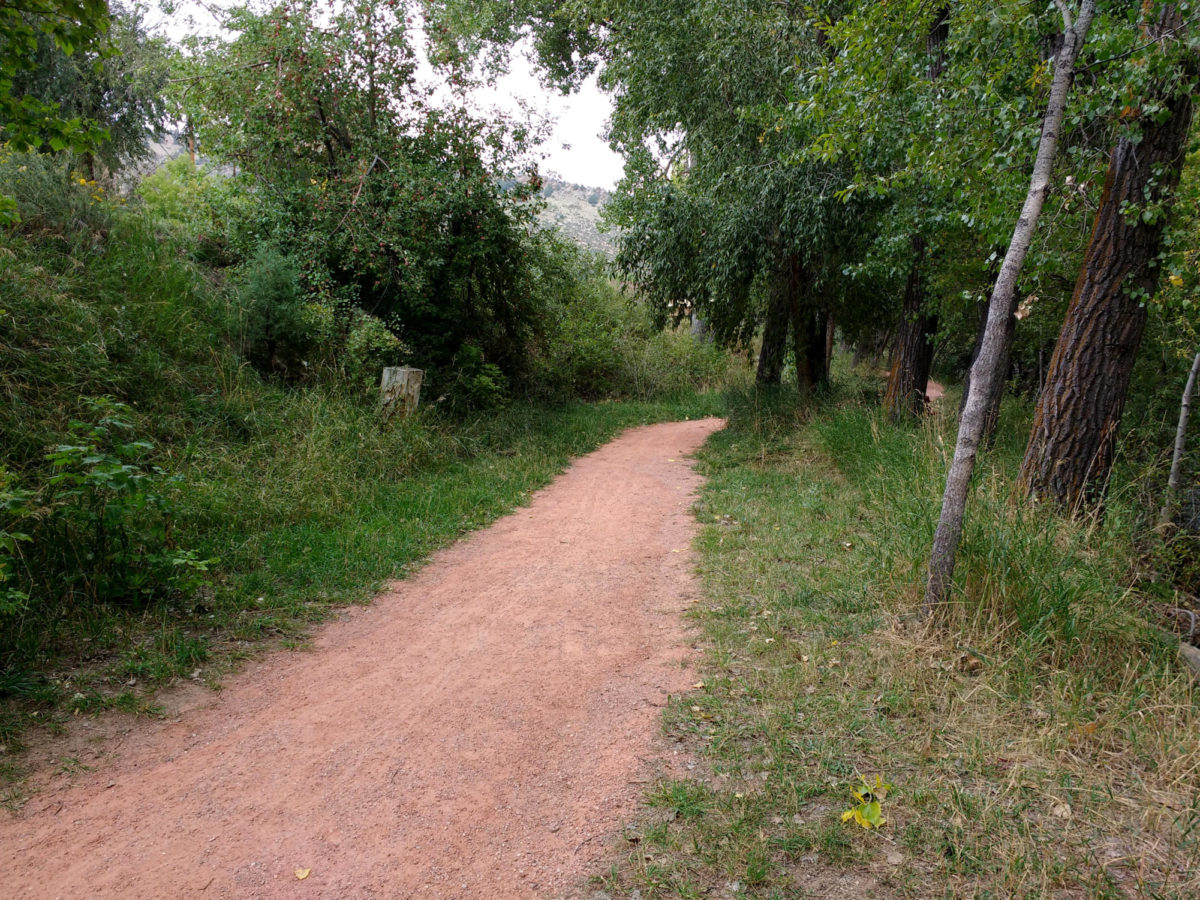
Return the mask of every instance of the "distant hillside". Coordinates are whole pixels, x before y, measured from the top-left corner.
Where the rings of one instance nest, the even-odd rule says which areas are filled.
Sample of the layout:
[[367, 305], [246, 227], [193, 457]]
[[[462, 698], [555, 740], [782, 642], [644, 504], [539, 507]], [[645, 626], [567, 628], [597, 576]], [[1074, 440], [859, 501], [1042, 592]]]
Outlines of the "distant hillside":
[[552, 178], [546, 178], [542, 192], [547, 204], [540, 217], [545, 225], [556, 227], [566, 236], [582, 246], [611, 258], [615, 255], [614, 233], [603, 233], [599, 232], [600, 210], [609, 199], [610, 193], [603, 189], [574, 184]]
[[[558, 228], [565, 236], [586, 248], [612, 259], [617, 251], [613, 233], [601, 233], [599, 229], [601, 209], [610, 197], [610, 191], [567, 182], [551, 177], [545, 177], [542, 193], [547, 205], [539, 217], [544, 225]], [[187, 151], [185, 145], [174, 135], [169, 134], [150, 146], [151, 156], [132, 171], [137, 180], [154, 171], [171, 159]]]

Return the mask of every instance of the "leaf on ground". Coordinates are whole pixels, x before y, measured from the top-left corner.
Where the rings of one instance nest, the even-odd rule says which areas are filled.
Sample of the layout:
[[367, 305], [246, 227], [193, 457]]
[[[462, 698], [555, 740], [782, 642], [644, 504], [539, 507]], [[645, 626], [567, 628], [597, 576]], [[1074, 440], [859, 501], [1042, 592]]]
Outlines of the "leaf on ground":
[[294, 873], [297, 880], [305, 880], [311, 873], [311, 868], [297, 868]]

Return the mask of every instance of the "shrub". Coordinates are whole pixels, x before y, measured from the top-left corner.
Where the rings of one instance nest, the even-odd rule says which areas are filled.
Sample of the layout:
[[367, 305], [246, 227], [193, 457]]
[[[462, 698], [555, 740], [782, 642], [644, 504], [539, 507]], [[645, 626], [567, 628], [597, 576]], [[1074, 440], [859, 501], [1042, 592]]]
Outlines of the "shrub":
[[49, 232], [68, 236], [77, 240], [108, 228], [110, 204], [105, 189], [73, 172], [70, 156], [12, 152], [6, 144], [0, 144], [0, 183], [15, 202], [15, 215], [10, 214], [10, 219], [18, 222], [25, 233]]
[[509, 395], [509, 383], [502, 370], [496, 365], [487, 361], [482, 350], [475, 344], [467, 343], [462, 346], [455, 358], [453, 367], [457, 375], [449, 394], [453, 407], [461, 409], [495, 409], [505, 404]]
[[241, 300], [245, 313], [245, 342], [247, 356], [260, 371], [278, 374], [289, 380], [297, 377], [308, 364], [304, 357], [316, 344], [316, 323], [312, 314], [305, 309], [298, 268], [293, 260], [271, 247], [263, 247], [246, 267], [240, 292]]
[[378, 387], [381, 370], [385, 367], [401, 365], [410, 351], [405, 344], [377, 317], [356, 311], [352, 316], [341, 358], [343, 372], [350, 383], [366, 392]]
[[142, 200], [149, 211], [163, 221], [191, 233], [199, 232], [212, 222], [212, 209], [207, 196], [209, 176], [202, 170], [193, 166], [189, 157], [182, 155], [170, 160], [154, 172], [142, 179], [134, 193]]
[[45, 455], [50, 468], [35, 491], [19, 488], [7, 472], [0, 473], [0, 613], [10, 617], [28, 610], [47, 614], [56, 603], [86, 601], [141, 607], [155, 599], [192, 591], [198, 586], [210, 561], [200, 559], [195, 552], [174, 546], [172, 493], [181, 480], [146, 462], [153, 445], [132, 438], [128, 407], [107, 397], [88, 401], [93, 421], [72, 421], [67, 440]]
[[536, 361], [532, 392], [549, 399], [627, 397], [645, 400], [664, 398], [722, 387], [736, 376], [736, 359], [725, 349], [681, 331], [659, 331], [647, 309], [624, 296], [603, 277], [598, 265], [581, 258], [574, 264], [578, 269], [572, 290], [555, 302], [550, 326]]

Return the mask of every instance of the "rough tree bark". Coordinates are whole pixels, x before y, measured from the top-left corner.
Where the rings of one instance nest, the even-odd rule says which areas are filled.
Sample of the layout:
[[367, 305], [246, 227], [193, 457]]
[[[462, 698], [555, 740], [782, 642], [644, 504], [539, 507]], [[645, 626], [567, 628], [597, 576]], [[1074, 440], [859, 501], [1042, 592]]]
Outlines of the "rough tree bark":
[[927, 391], [934, 350], [933, 339], [937, 330], [937, 319], [924, 311], [926, 296], [922, 272], [925, 255], [925, 241], [917, 236], [913, 240], [914, 261], [910, 267], [905, 289], [903, 307], [884, 401], [884, 405], [894, 422], [907, 416], [920, 417], [927, 410]]
[[832, 364], [836, 330], [836, 323], [833, 314], [829, 313], [826, 318], [825, 342], [824, 361], [826, 373], [830, 372]]
[[1182, 397], [1179, 417], [1174, 445], [1172, 462], [1162, 510], [1159, 519], [1159, 527], [1166, 527], [1170, 525], [1174, 512], [1174, 500], [1180, 478], [1187, 426], [1190, 414], [1190, 406], [1198, 371], [1200, 371], [1200, 353], [1197, 353], [1192, 364]]
[[[1031, 496], [1052, 501], [1073, 512], [1102, 496], [1111, 469], [1118, 430], [1130, 380], [1148, 315], [1143, 301], [1154, 291], [1159, 273], [1155, 264], [1167, 218], [1161, 211], [1148, 222], [1139, 214], [1150, 197], [1155, 202], [1169, 202], [1182, 170], [1192, 113], [1190, 86], [1165, 100], [1167, 119], [1145, 121], [1139, 141], [1122, 137], [1113, 151], [1085, 259], [1051, 359], [1020, 474], [1020, 484]], [[1149, 36], [1175, 35], [1183, 20], [1177, 6], [1164, 8]]]
[[953, 461], [949, 470], [929, 564], [928, 578], [922, 613], [926, 618], [946, 599], [951, 587], [957, 549], [960, 542], [968, 489], [986, 419], [987, 401], [996, 379], [1003, 375], [997, 369], [1006, 352], [1007, 320], [1014, 314], [1017, 282], [1047, 193], [1067, 97], [1078, 58], [1095, 12], [1095, 0], [1082, 0], [1077, 18], [1073, 20], [1064, 0], [1057, 0], [1064, 24], [1063, 46], [1055, 58], [1054, 74], [1028, 193], [993, 290], [983, 344], [971, 372], [973, 388], [962, 415]]

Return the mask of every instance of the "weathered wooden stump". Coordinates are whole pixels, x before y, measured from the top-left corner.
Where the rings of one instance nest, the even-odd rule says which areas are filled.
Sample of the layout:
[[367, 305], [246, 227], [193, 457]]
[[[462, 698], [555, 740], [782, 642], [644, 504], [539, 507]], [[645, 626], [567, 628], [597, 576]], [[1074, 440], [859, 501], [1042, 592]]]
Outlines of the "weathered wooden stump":
[[381, 389], [382, 412], [386, 418], [398, 412], [403, 416], [408, 416], [417, 409], [424, 374], [422, 370], [409, 367], [385, 367], [382, 372]]

